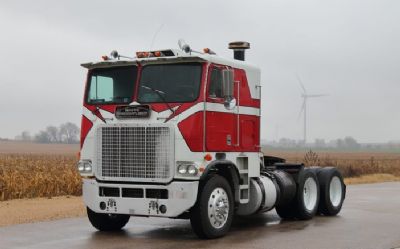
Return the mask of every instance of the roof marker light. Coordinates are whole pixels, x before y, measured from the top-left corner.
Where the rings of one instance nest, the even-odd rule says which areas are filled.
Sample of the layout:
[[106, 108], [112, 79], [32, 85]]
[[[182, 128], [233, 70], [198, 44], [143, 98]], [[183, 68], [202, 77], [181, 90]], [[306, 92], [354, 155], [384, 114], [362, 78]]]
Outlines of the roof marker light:
[[215, 55], [216, 53], [210, 49], [209, 48], [205, 48], [204, 47], [203, 52], [208, 54]]
[[106, 61], [110, 58], [108, 56], [104, 55], [101, 57], [104, 61]]
[[143, 52], [136, 52], [137, 59], [138, 58], [143, 58], [144, 56]]
[[160, 57], [161, 56], [161, 52], [160, 51], [156, 51], [153, 53], [155, 57]]

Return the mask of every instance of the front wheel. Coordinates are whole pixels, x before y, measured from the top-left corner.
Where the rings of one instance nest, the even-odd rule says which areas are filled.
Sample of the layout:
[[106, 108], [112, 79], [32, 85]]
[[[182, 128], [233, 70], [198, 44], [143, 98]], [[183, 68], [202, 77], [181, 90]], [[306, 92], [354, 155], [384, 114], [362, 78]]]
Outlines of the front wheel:
[[117, 231], [122, 229], [128, 222], [130, 218], [130, 216], [129, 215], [117, 214], [109, 214], [97, 213], [88, 208], [87, 209], [87, 213], [89, 220], [93, 226], [97, 229], [101, 231]]
[[194, 231], [200, 238], [205, 238], [209, 239], [221, 237], [226, 235], [230, 228], [233, 218], [234, 205], [232, 191], [230, 186], [226, 179], [218, 175], [213, 176], [207, 181], [199, 194], [197, 202], [191, 211], [190, 218], [191, 224]]

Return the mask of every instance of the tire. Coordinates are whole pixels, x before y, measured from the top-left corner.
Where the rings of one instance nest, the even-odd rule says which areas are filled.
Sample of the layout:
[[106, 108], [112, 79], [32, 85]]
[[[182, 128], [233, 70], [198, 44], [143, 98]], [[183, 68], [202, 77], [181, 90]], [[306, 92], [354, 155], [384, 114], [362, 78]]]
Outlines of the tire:
[[343, 181], [343, 177], [337, 169], [333, 167], [327, 167], [321, 169], [318, 174], [318, 178], [320, 182], [320, 189], [321, 193], [319, 207], [318, 212], [326, 216], [333, 216], [337, 215], [340, 211], [345, 197], [346, 187]]
[[296, 194], [296, 183], [291, 175], [281, 170], [276, 170], [272, 172], [275, 178], [279, 188], [279, 197], [277, 202], [277, 206], [286, 206], [292, 201]]
[[305, 169], [299, 173], [297, 193], [293, 203], [295, 207], [295, 216], [297, 219], [306, 220], [310, 219], [314, 217], [318, 210], [320, 194], [319, 182], [316, 174], [311, 170]]
[[93, 211], [87, 207], [87, 212], [88, 218], [91, 223], [97, 230], [104, 231], [117, 231], [122, 229], [128, 222], [130, 218], [130, 216], [129, 215], [117, 214], [109, 214], [97, 213]]
[[193, 230], [200, 238], [211, 239], [221, 237], [227, 234], [231, 226], [232, 220], [233, 220], [234, 206], [233, 196], [231, 188], [229, 184], [225, 178], [218, 175], [214, 175], [206, 181], [203, 187], [199, 191], [197, 202], [190, 212], [190, 219]]
[[310, 219], [314, 217], [318, 210], [319, 199], [320, 191], [318, 179], [316, 175], [313, 170], [305, 169], [299, 172], [298, 179], [296, 194], [292, 202], [286, 205], [282, 206], [277, 206], [276, 210], [279, 216], [284, 219], [295, 219], [306, 220]]
[[279, 189], [280, 194], [279, 195], [279, 199], [275, 208], [277, 213], [281, 218], [286, 219], [291, 219], [295, 218], [295, 214], [294, 209], [291, 205], [292, 201], [296, 194], [296, 184], [292, 176], [289, 174], [283, 171], [279, 170], [275, 170], [273, 173], [276, 179]]
[[285, 206], [276, 206], [275, 208], [278, 215], [283, 219], [290, 220], [295, 218], [296, 216], [295, 209], [289, 205]]

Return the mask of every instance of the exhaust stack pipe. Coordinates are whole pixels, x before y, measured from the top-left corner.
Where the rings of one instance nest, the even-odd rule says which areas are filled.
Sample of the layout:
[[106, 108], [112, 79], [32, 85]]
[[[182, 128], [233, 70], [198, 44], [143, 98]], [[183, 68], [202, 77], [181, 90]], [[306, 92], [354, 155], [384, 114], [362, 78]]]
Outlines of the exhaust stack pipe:
[[229, 45], [229, 49], [233, 49], [234, 51], [234, 59], [244, 61], [245, 59], [245, 50], [250, 48], [250, 44], [249, 42], [241, 41], [238, 41], [234, 42], [230, 42]]

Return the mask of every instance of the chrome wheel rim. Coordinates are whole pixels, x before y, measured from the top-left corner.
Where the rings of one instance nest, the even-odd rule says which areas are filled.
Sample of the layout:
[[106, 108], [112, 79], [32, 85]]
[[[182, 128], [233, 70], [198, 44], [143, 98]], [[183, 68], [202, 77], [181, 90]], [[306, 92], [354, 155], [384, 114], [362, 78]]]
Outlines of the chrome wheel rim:
[[329, 193], [332, 206], [337, 207], [339, 206], [342, 198], [342, 184], [339, 178], [340, 177], [334, 176], [331, 180], [330, 184]]
[[209, 198], [208, 205], [208, 217], [211, 224], [214, 228], [218, 229], [224, 226], [227, 221], [229, 212], [229, 205], [228, 196], [225, 190], [221, 188], [217, 188], [212, 191], [212, 192]]
[[303, 197], [305, 208], [310, 212], [314, 210], [316, 206], [317, 202], [317, 184], [314, 178], [310, 177], [305, 181], [303, 188]]

